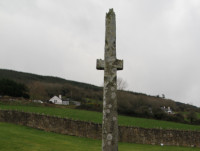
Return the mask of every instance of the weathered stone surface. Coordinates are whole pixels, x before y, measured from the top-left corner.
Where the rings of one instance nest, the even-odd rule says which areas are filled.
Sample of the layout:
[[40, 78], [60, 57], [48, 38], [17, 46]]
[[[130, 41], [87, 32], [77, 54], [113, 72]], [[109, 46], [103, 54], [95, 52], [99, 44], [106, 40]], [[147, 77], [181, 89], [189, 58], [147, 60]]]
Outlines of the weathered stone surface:
[[[97, 139], [102, 139], [102, 124], [96, 124], [91, 122], [87, 122], [62, 118], [54, 117], [50, 116], [24, 112], [7, 110], [0, 110], [0, 122], [7, 122], [26, 126], [52, 132], [69, 135]], [[152, 129], [133, 127], [119, 126], [119, 133], [118, 137], [120, 142], [124, 142], [135, 143], [145, 144], [160, 145], [161, 143], [165, 145], [183, 146], [194, 147], [200, 147], [200, 132], [198, 131], [171, 130], [157, 129]], [[108, 143], [110, 144], [113, 136], [109, 134], [107, 136]]]
[[104, 60], [100, 59], [97, 59], [96, 68], [99, 70], [104, 70], [105, 64], [104, 65]]
[[123, 68], [123, 61], [121, 60], [116, 59], [116, 27], [115, 14], [113, 10], [114, 9], [110, 9], [108, 13], [106, 15], [106, 28], [105, 45], [105, 49], [104, 60], [98, 59], [97, 62], [97, 69], [102, 70], [104, 70], [104, 86], [103, 107], [103, 115], [102, 136], [102, 151], [117, 151], [118, 149], [118, 123], [117, 116], [118, 118], [117, 109], [117, 74], [117, 70], [122, 70]]

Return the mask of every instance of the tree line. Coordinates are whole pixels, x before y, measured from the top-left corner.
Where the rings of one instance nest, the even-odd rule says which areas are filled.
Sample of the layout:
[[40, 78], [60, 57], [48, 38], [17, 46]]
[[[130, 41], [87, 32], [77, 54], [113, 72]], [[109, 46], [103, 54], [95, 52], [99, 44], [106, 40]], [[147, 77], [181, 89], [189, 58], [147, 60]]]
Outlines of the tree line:
[[6, 79], [1, 79], [0, 82], [0, 95], [4, 96], [5, 95], [15, 97], [21, 97], [28, 98], [30, 97], [28, 93], [29, 92], [27, 87], [24, 84], [18, 83], [12, 80]]

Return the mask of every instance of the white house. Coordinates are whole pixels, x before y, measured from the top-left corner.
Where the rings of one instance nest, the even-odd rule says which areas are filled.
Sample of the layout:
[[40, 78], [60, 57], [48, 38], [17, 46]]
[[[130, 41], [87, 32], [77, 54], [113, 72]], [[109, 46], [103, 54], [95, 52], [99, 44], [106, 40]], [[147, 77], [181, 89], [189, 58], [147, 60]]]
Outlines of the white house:
[[169, 114], [173, 114], [172, 109], [169, 107], [168, 106], [167, 113]]
[[161, 108], [165, 113], [169, 114], [173, 114], [173, 112], [171, 108], [169, 106], [168, 108], [164, 106], [165, 107], [161, 107]]
[[62, 104], [62, 100], [60, 96], [60, 98], [56, 96], [53, 97], [48, 101], [53, 103], [56, 104]]
[[62, 96], [60, 94], [59, 97], [55, 96], [50, 99], [49, 102], [51, 102], [55, 104], [58, 104], [69, 105], [69, 100], [62, 100]]

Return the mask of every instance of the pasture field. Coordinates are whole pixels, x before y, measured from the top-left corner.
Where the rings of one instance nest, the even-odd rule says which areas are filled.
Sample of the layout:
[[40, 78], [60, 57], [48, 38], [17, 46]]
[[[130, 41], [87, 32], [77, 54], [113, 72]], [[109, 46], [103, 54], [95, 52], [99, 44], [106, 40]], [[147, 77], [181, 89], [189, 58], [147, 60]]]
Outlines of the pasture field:
[[[99, 140], [95, 140], [86, 138], [82, 138], [73, 136], [64, 135], [38, 130], [32, 128], [6, 123], [4, 123], [0, 122], [0, 151], [100, 151], [101, 149], [101, 141]], [[119, 151], [200, 151], [200, 148], [181, 147], [173, 146], [165, 146], [147, 145], [137, 144], [123, 143], [119, 143]]]
[[[72, 119], [86, 121], [90, 121], [96, 123], [101, 123], [102, 119], [102, 113], [90, 111], [74, 109], [67, 108], [63, 108], [43, 107], [40, 106], [36, 107], [32, 106], [12, 105], [6, 105], [0, 104], [0, 109], [13, 110], [17, 110], [27, 112], [37, 113], [54, 116], [54, 115], [57, 116]], [[164, 121], [157, 120], [151, 119], [140, 118], [124, 116], [119, 116], [119, 117], [118, 121], [119, 125], [129, 126], [133, 126], [147, 128], [155, 128], [170, 129], [189, 130], [193, 130], [200, 131], [200, 125], [192, 125], [179, 123]]]

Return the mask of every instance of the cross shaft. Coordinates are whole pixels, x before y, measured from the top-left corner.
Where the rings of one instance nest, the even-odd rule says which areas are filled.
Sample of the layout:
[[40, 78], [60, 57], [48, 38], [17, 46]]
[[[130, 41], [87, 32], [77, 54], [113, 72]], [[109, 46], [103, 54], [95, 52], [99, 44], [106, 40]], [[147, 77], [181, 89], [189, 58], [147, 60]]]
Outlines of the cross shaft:
[[117, 151], [118, 149], [118, 124], [117, 103], [117, 70], [122, 70], [123, 68], [123, 60], [120, 60], [116, 59], [116, 27], [115, 14], [113, 10], [114, 9], [110, 9], [108, 13], [106, 15], [106, 28], [105, 45], [105, 49], [104, 60], [98, 59], [96, 68], [99, 70], [104, 70], [104, 76], [103, 107], [103, 112], [102, 133], [102, 151]]

